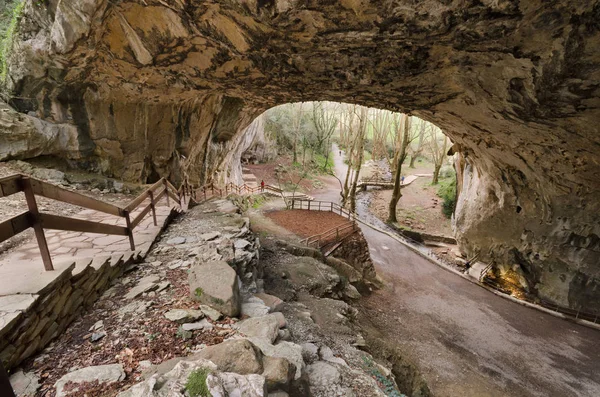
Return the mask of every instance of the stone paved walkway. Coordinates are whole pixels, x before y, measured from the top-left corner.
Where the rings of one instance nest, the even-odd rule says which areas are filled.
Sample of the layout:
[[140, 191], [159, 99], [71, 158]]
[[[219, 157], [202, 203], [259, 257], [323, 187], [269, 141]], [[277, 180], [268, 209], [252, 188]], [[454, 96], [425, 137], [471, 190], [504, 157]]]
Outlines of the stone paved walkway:
[[[0, 297], [8, 295], [24, 293], [37, 293], [51, 282], [74, 263], [76, 264], [74, 272], [83, 271], [90, 263], [89, 259], [101, 256], [105, 257], [120, 254], [131, 253], [128, 237], [124, 236], [66, 231], [54, 230], [44, 230], [55, 270], [45, 272], [36, 239], [31, 240], [0, 260]], [[157, 226], [154, 226], [151, 212], [147, 214], [140, 224], [134, 229], [134, 238], [136, 253], [145, 256], [155, 238], [159, 235], [171, 211], [171, 207], [167, 206], [164, 199], [156, 206]], [[91, 210], [84, 210], [73, 216], [73, 218], [102, 222], [107, 224], [125, 226], [125, 219], [111, 215]], [[143, 202], [131, 216], [132, 220], [143, 209], [148, 202]], [[4, 310], [0, 306], [0, 313]]]

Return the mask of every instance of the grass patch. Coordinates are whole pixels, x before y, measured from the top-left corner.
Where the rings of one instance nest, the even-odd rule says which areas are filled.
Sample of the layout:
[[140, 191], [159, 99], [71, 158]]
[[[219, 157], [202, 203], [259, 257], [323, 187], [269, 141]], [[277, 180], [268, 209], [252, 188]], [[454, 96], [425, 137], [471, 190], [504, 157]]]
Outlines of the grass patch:
[[2, 82], [6, 81], [7, 73], [7, 59], [11, 51], [15, 33], [16, 33], [19, 21], [20, 21], [25, 3], [25, 1], [16, 0], [14, 2], [6, 4], [5, 7], [0, 16], [0, 66], [1, 70], [0, 75], [0, 79]]
[[194, 370], [189, 376], [186, 383], [185, 388], [190, 397], [210, 397], [210, 393], [207, 386], [206, 381], [208, 376], [211, 372], [211, 370], [204, 368]]
[[447, 218], [451, 218], [456, 206], [456, 177], [453, 173], [450, 177], [439, 180], [437, 195], [443, 200], [442, 207], [442, 212]]

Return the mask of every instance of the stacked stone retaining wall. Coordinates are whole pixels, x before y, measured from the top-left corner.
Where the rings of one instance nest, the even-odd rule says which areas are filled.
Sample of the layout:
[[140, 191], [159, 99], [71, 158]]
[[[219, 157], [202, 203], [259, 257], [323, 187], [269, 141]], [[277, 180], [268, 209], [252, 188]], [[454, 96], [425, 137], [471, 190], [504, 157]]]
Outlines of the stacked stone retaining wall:
[[0, 321], [0, 358], [7, 369], [13, 368], [48, 345], [50, 341], [62, 333], [81, 313], [85, 309], [89, 308], [110, 285], [112, 280], [120, 276], [129, 265], [142, 259], [141, 253], [137, 251], [124, 254], [78, 261], [64, 267], [58, 276], [37, 294], [19, 294], [0, 297], [0, 305], [3, 311]]

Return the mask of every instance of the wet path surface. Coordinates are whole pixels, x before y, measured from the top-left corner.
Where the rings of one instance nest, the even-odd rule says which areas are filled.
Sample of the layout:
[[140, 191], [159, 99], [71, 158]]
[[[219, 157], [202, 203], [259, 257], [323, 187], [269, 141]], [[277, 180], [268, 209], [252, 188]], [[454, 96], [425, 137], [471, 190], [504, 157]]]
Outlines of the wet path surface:
[[[441, 396], [600, 396], [600, 332], [549, 315], [517, 304], [497, 296], [443, 269], [423, 258], [392, 238], [362, 225], [362, 230], [368, 242], [377, 271], [386, 283], [386, 287], [363, 300], [362, 305], [371, 315], [371, 321], [387, 340], [394, 340], [403, 352], [416, 363], [434, 395]], [[358, 200], [357, 210], [361, 216], [377, 226], [385, 228], [383, 222], [368, 213], [368, 194]], [[339, 183], [332, 178], [329, 188], [314, 196], [319, 200], [339, 201]], [[343, 179], [345, 166], [335, 147], [334, 157], [337, 174]]]

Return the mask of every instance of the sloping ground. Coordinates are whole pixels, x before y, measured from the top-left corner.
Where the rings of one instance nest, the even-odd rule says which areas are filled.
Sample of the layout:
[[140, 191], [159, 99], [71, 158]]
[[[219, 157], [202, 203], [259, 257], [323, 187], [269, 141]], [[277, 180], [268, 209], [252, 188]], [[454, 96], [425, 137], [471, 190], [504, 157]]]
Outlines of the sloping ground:
[[279, 225], [291, 231], [297, 235], [304, 238], [314, 235], [319, 234], [334, 228], [348, 224], [348, 219], [332, 212], [320, 211], [298, 210], [284, 210], [280, 211], [274, 211], [266, 212], [265, 215]]

